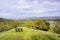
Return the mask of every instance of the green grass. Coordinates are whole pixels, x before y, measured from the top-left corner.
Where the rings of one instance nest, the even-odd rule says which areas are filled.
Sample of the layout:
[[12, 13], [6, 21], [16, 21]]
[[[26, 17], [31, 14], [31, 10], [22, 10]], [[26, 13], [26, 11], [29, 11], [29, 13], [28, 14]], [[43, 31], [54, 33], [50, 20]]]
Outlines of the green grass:
[[21, 27], [23, 28], [23, 32], [17, 32], [13, 29], [9, 31], [0, 33], [0, 40], [59, 40], [60, 36], [59, 37], [60, 33], [59, 35], [55, 33], [49, 32], [47, 32], [39, 30], [30, 29], [26, 27]]

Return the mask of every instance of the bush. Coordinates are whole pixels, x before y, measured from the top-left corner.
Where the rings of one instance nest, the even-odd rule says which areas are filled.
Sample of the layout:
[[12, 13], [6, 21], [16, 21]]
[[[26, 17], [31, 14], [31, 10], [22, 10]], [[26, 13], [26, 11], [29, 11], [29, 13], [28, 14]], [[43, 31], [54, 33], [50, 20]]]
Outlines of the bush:
[[59, 26], [55, 26], [54, 31], [55, 32], [59, 34], [60, 34], [60, 27]]
[[50, 25], [47, 21], [40, 19], [36, 19], [38, 20], [30, 21], [27, 23], [29, 27], [33, 27], [32, 28], [41, 30], [48, 31], [50, 27], [48, 26]]
[[59, 34], [60, 34], [60, 21], [55, 21], [54, 33], [55, 32]]

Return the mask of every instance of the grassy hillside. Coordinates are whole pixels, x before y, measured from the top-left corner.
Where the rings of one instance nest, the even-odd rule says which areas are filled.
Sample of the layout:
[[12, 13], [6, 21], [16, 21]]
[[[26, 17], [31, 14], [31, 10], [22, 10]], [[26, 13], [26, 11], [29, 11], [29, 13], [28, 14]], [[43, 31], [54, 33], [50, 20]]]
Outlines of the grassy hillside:
[[59, 40], [60, 36], [60, 35], [59, 35], [55, 33], [47, 32], [39, 30], [30, 29], [25, 27], [23, 27], [23, 32], [16, 32], [15, 29], [9, 30], [10, 31], [0, 33], [0, 40]]

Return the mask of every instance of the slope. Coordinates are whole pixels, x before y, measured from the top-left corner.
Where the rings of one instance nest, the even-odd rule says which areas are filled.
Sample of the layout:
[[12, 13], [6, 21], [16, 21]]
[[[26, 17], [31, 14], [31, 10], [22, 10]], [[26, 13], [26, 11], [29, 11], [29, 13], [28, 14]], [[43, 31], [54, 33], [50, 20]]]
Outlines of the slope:
[[21, 27], [23, 28], [23, 32], [16, 32], [15, 29], [9, 30], [10, 31], [0, 33], [0, 40], [59, 40], [60, 36], [60, 33], [59, 35], [55, 33], [47, 32], [39, 30], [30, 29], [25, 27]]

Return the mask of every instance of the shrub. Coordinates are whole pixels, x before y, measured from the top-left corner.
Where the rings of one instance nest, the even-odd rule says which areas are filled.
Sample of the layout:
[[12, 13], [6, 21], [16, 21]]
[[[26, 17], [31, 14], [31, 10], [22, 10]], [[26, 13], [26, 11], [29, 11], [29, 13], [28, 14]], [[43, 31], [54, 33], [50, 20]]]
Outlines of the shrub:
[[59, 34], [60, 34], [60, 27], [59, 26], [55, 26], [54, 31], [55, 32]]
[[33, 27], [32, 28], [41, 30], [48, 31], [50, 27], [48, 26], [50, 25], [47, 21], [40, 19], [36, 19], [38, 20], [30, 21], [27, 23], [29, 27]]

